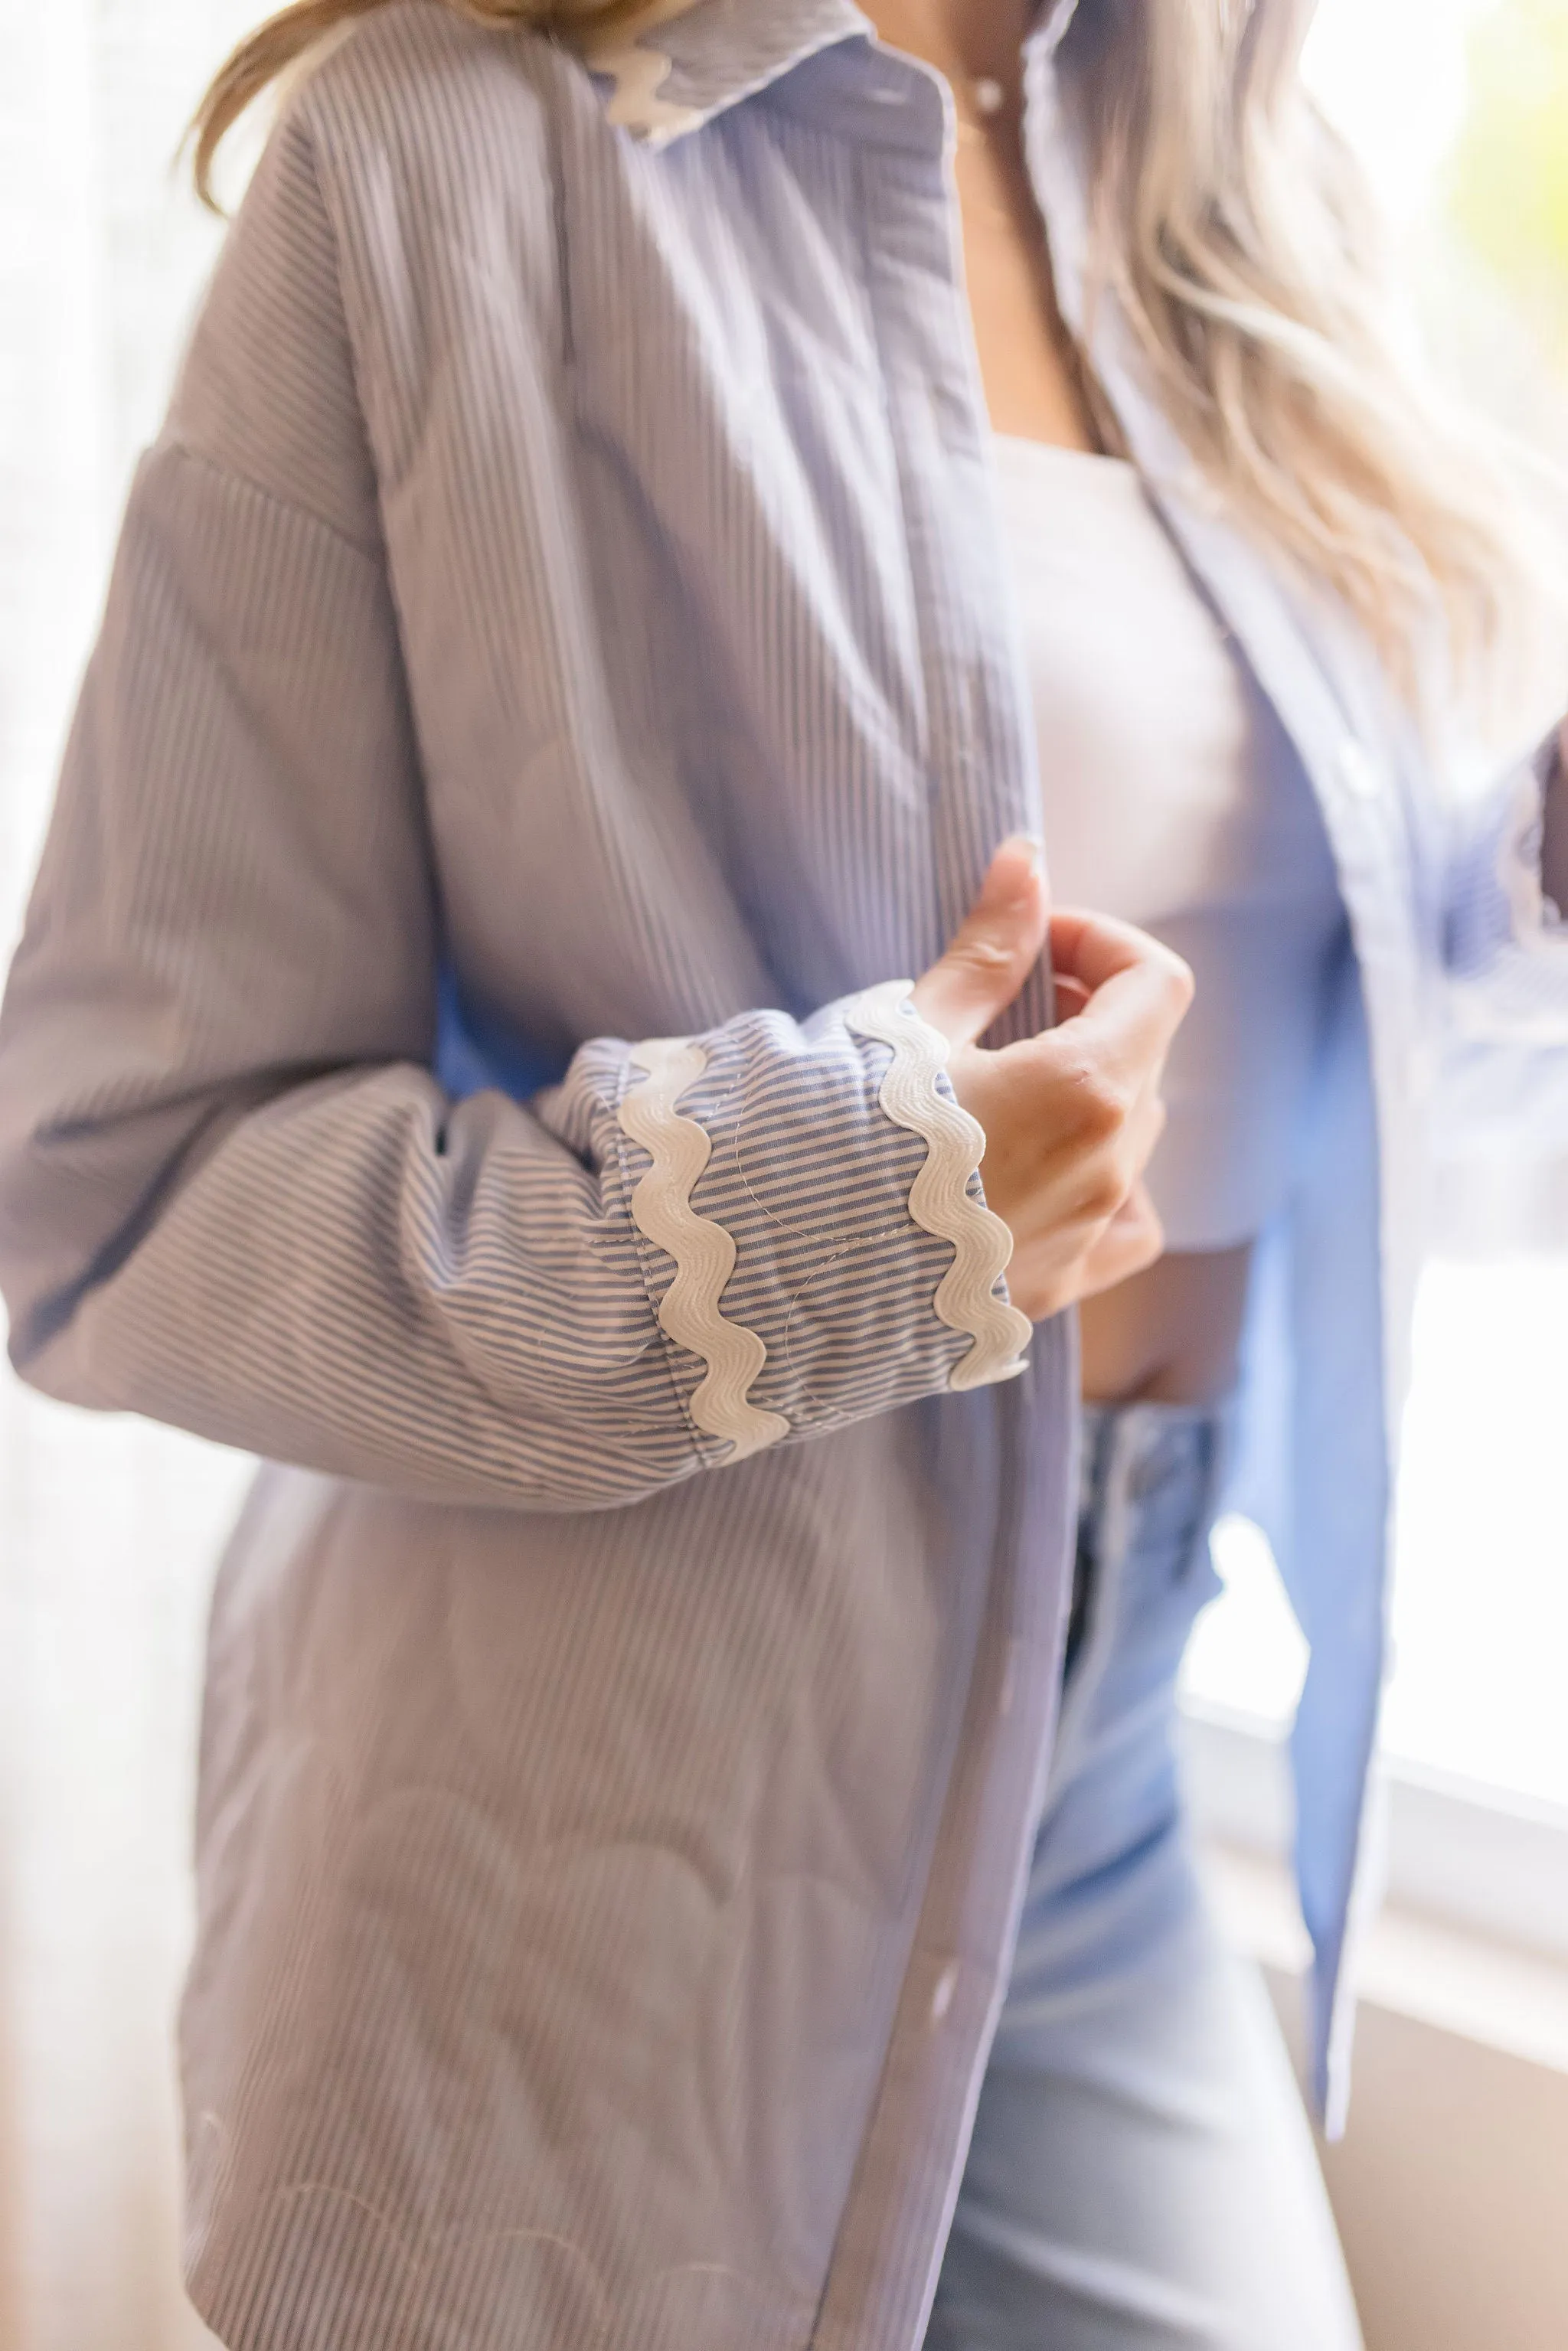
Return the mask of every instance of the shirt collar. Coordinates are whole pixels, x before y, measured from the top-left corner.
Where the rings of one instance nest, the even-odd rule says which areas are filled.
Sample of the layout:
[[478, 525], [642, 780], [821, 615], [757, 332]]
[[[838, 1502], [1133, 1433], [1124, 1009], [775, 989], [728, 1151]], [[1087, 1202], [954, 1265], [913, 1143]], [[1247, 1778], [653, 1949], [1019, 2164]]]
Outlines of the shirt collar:
[[665, 146], [773, 81], [820, 50], [850, 37], [872, 36], [874, 27], [853, 0], [656, 0], [632, 22], [585, 40], [582, 54], [591, 69], [604, 79], [608, 120], [648, 145]]
[[[629, 26], [620, 25], [585, 41], [582, 53], [591, 69], [602, 79], [608, 120], [652, 147], [666, 145], [779, 78], [821, 50], [853, 37], [874, 39], [874, 26], [855, 0], [656, 0]], [[1050, 55], [1055, 51], [1077, 10], [1079, 0], [1043, 0], [1026, 48]]]

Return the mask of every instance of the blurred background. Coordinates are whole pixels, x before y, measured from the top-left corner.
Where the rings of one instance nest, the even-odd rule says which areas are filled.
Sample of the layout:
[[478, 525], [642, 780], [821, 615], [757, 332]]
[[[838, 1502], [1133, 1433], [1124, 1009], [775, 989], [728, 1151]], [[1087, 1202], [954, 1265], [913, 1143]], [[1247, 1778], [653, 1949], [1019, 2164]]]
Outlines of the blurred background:
[[[1401, 1530], [1389, 1743], [1396, 1765], [1388, 1834], [1393, 1910], [1370, 1955], [1373, 2000], [1352, 2137], [1330, 2169], [1375, 2351], [1527, 2351], [1568, 2341], [1568, 2272], [1559, 2240], [1568, 2159], [1568, 1133], [1559, 1158], [1527, 1164], [1511, 1149], [1450, 1171], [1447, 1247], [1424, 1291]], [[151, 1426], [53, 1408], [0, 1374], [0, 2351], [183, 2351], [205, 2339], [178, 2293], [172, 2013], [189, 1923], [187, 1843], [202, 1620], [214, 1557], [248, 1473], [246, 1460]], [[130, 465], [157, 424], [183, 329], [218, 237], [170, 163], [204, 78], [260, 11], [256, 0], [9, 0], [0, 11], [0, 947], [18, 923], [78, 669], [91, 634]], [[1470, 400], [1554, 462], [1568, 461], [1568, 0], [1323, 0], [1307, 57], [1312, 82], [1376, 182], [1433, 365]], [[1260, 1537], [1232, 1521], [1219, 1541], [1227, 1593], [1203, 1623], [1187, 1674], [1194, 1786], [1235, 1928], [1286, 1981], [1300, 1956], [1281, 1890], [1287, 1822], [1278, 1754], [1301, 1676], [1300, 1646]], [[1434, 2105], [1454, 2160], [1419, 2145]]]

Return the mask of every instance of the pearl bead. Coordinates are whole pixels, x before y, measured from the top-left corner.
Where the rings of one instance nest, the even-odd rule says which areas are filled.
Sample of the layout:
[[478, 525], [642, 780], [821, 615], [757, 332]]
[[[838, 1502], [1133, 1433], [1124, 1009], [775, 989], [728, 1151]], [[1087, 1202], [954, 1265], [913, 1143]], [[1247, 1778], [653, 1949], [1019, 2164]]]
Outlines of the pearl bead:
[[998, 111], [1004, 104], [1006, 93], [1001, 83], [992, 78], [978, 78], [972, 84], [973, 98], [977, 110], [983, 115], [992, 115]]

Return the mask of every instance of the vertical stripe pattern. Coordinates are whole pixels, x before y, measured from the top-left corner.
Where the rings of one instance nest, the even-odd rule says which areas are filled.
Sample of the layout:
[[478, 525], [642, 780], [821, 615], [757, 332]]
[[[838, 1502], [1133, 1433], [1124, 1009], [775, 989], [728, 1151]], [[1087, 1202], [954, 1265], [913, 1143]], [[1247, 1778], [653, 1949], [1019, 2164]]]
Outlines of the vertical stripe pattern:
[[[140, 470], [0, 1036], [0, 1251], [19, 1361], [57, 1395], [161, 1415], [271, 1458], [224, 1563], [212, 1623], [201, 1782], [199, 1938], [183, 2014], [192, 2294], [232, 2351], [803, 2351], [811, 2338], [906, 2351], [1001, 1976], [1038, 1755], [1049, 1730], [1072, 1422], [1068, 1332], [1038, 1334], [1035, 1378], [965, 1395], [979, 1297], [945, 1318], [960, 1229], [984, 1218], [977, 1182], [933, 1210], [931, 1124], [890, 1117], [898, 1044], [846, 1018], [864, 991], [936, 956], [998, 839], [1032, 820], [1032, 770], [1006, 665], [942, 579], [992, 569], [961, 354], [946, 409], [967, 488], [919, 523], [883, 380], [942, 350], [867, 271], [872, 174], [907, 175], [912, 220], [945, 205], [939, 133], [866, 157], [850, 140], [872, 57], [847, 6], [746, 7], [671, 19], [654, 96], [705, 126], [655, 148], [606, 120], [644, 67], [594, 78], [559, 47], [399, 0], [341, 41], [287, 108], [223, 255], [161, 439]], [[793, 58], [850, 71], [849, 111], [790, 100]], [[965, 1990], [934, 2022], [921, 1987], [963, 1955]], [[1040, 1498], [1019, 1520], [1003, 1464], [1027, 1449]]]
[[[193, 2295], [234, 2351], [916, 2351], [1005, 1976], [1055, 1704], [1070, 1554], [1077, 1366], [1065, 1321], [1023, 1337], [966, 1122], [896, 982], [942, 952], [1001, 837], [1038, 827], [1036, 777], [955, 239], [946, 100], [931, 75], [872, 41], [852, 0], [698, 0], [591, 71], [556, 42], [476, 25], [436, 0], [391, 0], [332, 48], [287, 104], [219, 263], [162, 435], [137, 476], [29, 918], [0, 1016], [0, 1259], [18, 1364], [51, 1394], [166, 1418], [268, 1457], [223, 1568], [212, 1623], [198, 1826], [200, 1929], [183, 2014]], [[1317, 1889], [1347, 1882], [1369, 1730], [1322, 1693], [1375, 1688], [1382, 1531], [1377, 1229], [1406, 1230], [1408, 1143], [1371, 1104], [1402, 1098], [1406, 1011], [1426, 990], [1398, 821], [1333, 783], [1333, 679], [1252, 549], [1182, 505], [1161, 422], [1107, 369], [1146, 475], [1321, 784], [1355, 934], [1296, 1236], [1297, 1423], [1311, 1433], [1322, 1673], [1309, 1687], [1301, 1849]], [[1032, 136], [1065, 308], [1075, 299], [1071, 141], [1055, 139], [1043, 35], [1030, 72]], [[1471, 889], [1459, 929], [1469, 990], [1497, 956], [1503, 891]], [[1313, 1913], [1326, 2013], [1344, 1916], [1337, 1889]], [[1538, 1005], [1560, 957], [1532, 953], [1507, 983]], [[1389, 1348], [1401, 1344], [1408, 1292], [1384, 1274]], [[1037, 981], [1009, 1015], [1019, 1036], [1046, 1017]]]

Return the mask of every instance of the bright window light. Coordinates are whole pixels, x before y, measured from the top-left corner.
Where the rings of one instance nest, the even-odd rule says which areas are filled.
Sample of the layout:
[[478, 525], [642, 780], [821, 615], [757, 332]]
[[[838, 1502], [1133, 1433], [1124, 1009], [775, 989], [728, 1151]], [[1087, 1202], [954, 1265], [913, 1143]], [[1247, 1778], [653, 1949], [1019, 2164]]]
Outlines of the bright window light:
[[[1568, 1716], [1560, 1684], [1568, 1632], [1568, 1256], [1433, 1264], [1421, 1289], [1403, 1479], [1386, 1740], [1393, 1756], [1518, 1797], [1568, 1806]], [[1304, 64], [1322, 105], [1360, 152], [1390, 217], [1437, 360], [1466, 394], [1561, 460], [1568, 446], [1568, 0], [1322, 0]], [[1230, 1519], [1218, 1529], [1215, 1553], [1227, 1590], [1198, 1627], [1184, 1682], [1189, 1698], [1279, 1727], [1291, 1718], [1306, 1658], [1265, 1541], [1247, 1521]]]

